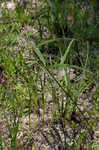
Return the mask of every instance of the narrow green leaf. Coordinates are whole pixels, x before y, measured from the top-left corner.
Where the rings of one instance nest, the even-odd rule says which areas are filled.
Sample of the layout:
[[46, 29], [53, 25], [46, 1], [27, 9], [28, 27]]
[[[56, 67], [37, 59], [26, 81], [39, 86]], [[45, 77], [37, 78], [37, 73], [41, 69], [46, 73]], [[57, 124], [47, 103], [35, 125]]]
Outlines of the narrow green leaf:
[[46, 66], [46, 62], [42, 54], [39, 49], [40, 48], [35, 47], [37, 48], [34, 48], [34, 50], [36, 54], [39, 58], [41, 62], [42, 62], [44, 66]]
[[55, 68], [62, 68], [67, 67], [76, 69], [81, 70], [92, 73], [92, 72], [87, 69], [74, 65], [64, 64], [58, 64], [49, 66], [48, 65], [48, 69]]
[[12, 130], [7, 116], [5, 112], [5, 110], [3, 110], [4, 116], [8, 127], [9, 135], [10, 133], [10, 138], [12, 138]]
[[61, 63], [62, 65], [65, 61], [70, 50], [72, 44], [74, 40], [73, 38], [71, 41], [72, 42], [70, 42], [68, 47], [63, 57], [62, 58]]
[[39, 48], [44, 45], [58, 41], [64, 40], [69, 41], [73, 40], [73, 41], [78, 39], [68, 38], [54, 38], [56, 39], [51, 39], [40, 43], [40, 44], [37, 45], [37, 48]]

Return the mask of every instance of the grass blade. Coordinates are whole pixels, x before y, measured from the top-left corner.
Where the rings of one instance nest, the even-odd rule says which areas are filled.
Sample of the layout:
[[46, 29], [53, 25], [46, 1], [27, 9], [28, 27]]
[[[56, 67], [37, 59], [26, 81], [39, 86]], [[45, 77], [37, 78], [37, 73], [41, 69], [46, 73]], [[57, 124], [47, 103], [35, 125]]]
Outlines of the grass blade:
[[83, 71], [93, 73], [87, 69], [74, 65], [64, 64], [57, 64], [55, 65], [48, 66], [48, 69], [55, 68], [62, 68], [67, 67], [76, 69], [81, 70]]
[[45, 66], [46, 66], [46, 62], [42, 54], [39, 49], [40, 48], [34, 48], [35, 53], [43, 64]]
[[71, 47], [73, 42], [74, 42], [74, 39], [72, 39], [64, 55], [62, 58], [61, 63], [62, 65], [64, 63], [67, 57]]
[[63, 40], [69, 41], [73, 40], [73, 41], [78, 39], [68, 38], [63, 38], [65, 37], [61, 38], [58, 38], [52, 39], [42, 42], [36, 46], [38, 47], [36, 48], [39, 48], [44, 45], [51, 43], [56, 42]]

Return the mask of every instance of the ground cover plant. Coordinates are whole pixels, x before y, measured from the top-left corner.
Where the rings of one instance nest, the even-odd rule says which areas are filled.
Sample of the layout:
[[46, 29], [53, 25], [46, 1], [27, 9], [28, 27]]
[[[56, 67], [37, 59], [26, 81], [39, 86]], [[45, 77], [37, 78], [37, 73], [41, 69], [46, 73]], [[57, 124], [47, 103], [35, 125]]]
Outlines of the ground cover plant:
[[91, 2], [89, 1], [84, 2], [80, 1], [57, 0], [19, 1], [5, 1], [0, 2], [0, 47], [0, 150], [30, 150], [28, 149], [36, 150], [99, 150], [99, 116], [98, 114], [99, 110], [99, 43], [99, 32], [98, 1]]

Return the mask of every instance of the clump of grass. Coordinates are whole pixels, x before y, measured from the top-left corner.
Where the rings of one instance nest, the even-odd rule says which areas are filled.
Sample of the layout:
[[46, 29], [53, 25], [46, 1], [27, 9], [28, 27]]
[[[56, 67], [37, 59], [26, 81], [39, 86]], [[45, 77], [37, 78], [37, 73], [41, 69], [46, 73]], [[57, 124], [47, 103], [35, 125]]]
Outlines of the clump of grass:
[[[10, 140], [9, 145], [6, 141], [3, 135], [0, 135], [0, 143], [1, 149], [11, 149], [15, 150], [18, 146], [18, 135], [21, 123], [22, 116], [28, 115], [28, 123], [30, 132], [33, 125], [31, 117], [32, 113], [37, 115], [39, 119], [39, 125], [43, 120], [43, 124], [48, 121], [53, 124], [50, 131], [46, 133], [42, 131], [42, 135], [43, 135], [50, 148], [54, 147], [52, 146], [48, 138], [48, 134], [52, 137], [55, 144], [64, 149], [73, 149], [75, 146], [75, 150], [80, 149], [95, 149], [93, 140], [95, 124], [97, 120], [94, 112], [98, 112], [98, 91], [99, 87], [94, 78], [98, 81], [98, 57], [95, 59], [93, 58], [94, 63], [91, 62], [92, 54], [91, 48], [98, 36], [95, 31], [97, 30], [95, 25], [93, 23], [94, 31], [88, 23], [89, 10], [90, 9], [86, 7], [91, 5], [89, 4], [84, 6], [81, 2], [75, 4], [66, 0], [62, 1], [61, 6], [59, 0], [47, 0], [46, 2], [42, 1], [35, 11], [36, 12], [32, 11], [32, 0], [30, 4], [31, 7], [28, 9], [22, 6], [16, 8], [13, 12], [13, 14], [7, 9], [2, 11], [3, 15], [3, 23], [0, 24], [0, 31], [2, 35], [1, 39], [0, 50], [0, 66], [4, 67], [5, 72], [1, 71], [0, 74], [0, 91], [1, 93], [0, 98], [1, 116], [3, 115], [5, 119], [7, 126]], [[30, 33], [26, 32], [26, 35], [21, 32], [26, 25], [28, 26], [37, 27], [39, 35], [35, 38], [39, 40], [35, 42], [31, 32]], [[51, 110], [50, 118], [46, 119], [46, 110], [50, 100], [46, 98], [46, 92], [50, 91], [51, 97]], [[90, 97], [88, 94], [93, 86], [97, 87], [95, 91], [92, 95], [91, 100], [95, 101], [90, 103]], [[45, 30], [46, 28], [49, 34], [49, 39], [45, 40], [44, 37]], [[71, 73], [71, 69], [73, 69], [75, 73], [75, 78], [70, 79]], [[62, 70], [64, 73], [61, 80], [58, 77], [58, 73]], [[67, 132], [67, 124], [72, 132], [71, 136]], [[52, 55], [48, 53], [53, 50], [57, 52]], [[53, 70], [57, 69], [57, 73], [54, 76]], [[84, 97], [80, 102], [82, 104], [79, 104], [79, 100], [81, 96]], [[5, 85], [1, 82], [5, 80], [7, 81]], [[93, 13], [92, 18], [97, 17]], [[96, 5], [93, 5], [93, 12]], [[21, 44], [18, 42], [24, 39]], [[85, 108], [89, 106], [87, 105], [91, 105], [90, 108]], [[56, 128], [59, 123], [59, 129]], [[93, 113], [95, 117], [91, 117]], [[59, 133], [61, 129], [62, 134]], [[64, 141], [63, 139], [61, 136], [64, 136]], [[93, 32], [95, 36], [93, 38]], [[81, 6], [84, 7], [82, 10]], [[80, 106], [83, 105], [83, 108]], [[9, 113], [7, 117], [8, 111]], [[70, 140], [68, 143], [68, 139]]]

